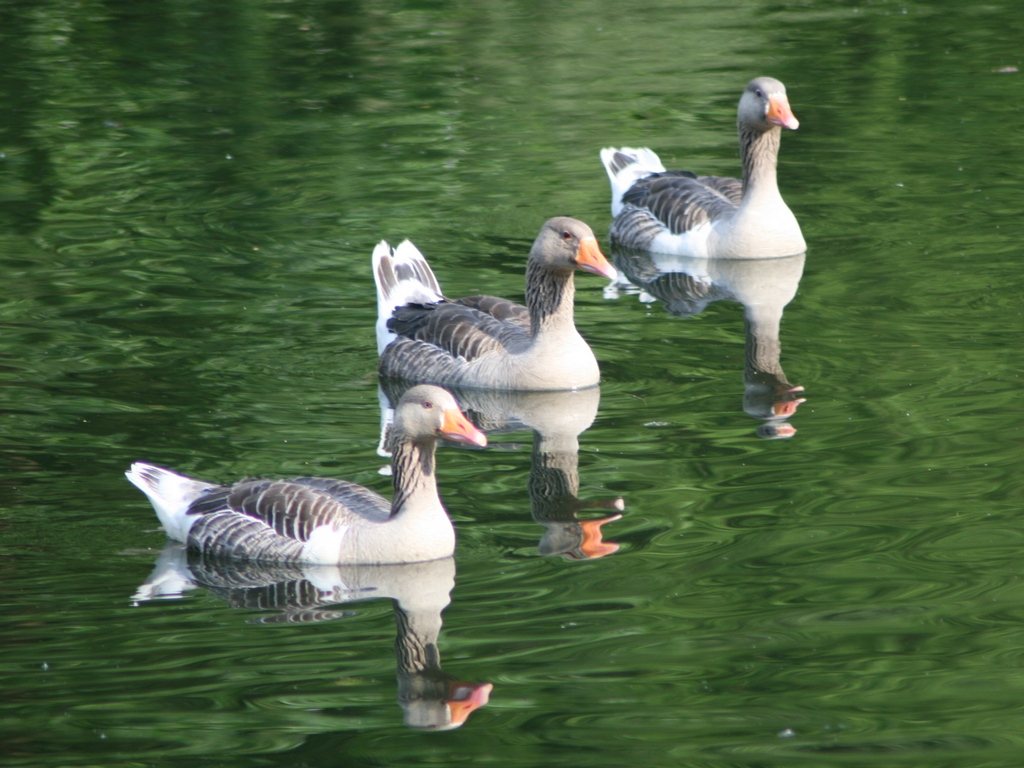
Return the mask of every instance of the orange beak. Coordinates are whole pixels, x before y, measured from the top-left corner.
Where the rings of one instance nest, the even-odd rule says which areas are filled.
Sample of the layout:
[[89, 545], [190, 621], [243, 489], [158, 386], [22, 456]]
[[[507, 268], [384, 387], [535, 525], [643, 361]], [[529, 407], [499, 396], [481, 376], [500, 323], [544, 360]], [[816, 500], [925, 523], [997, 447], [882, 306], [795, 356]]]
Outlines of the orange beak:
[[607, 260], [594, 237], [588, 237], [581, 240], [576, 259], [576, 266], [581, 269], [614, 280], [617, 275], [617, 271]]
[[450, 698], [446, 703], [450, 713], [450, 727], [457, 727], [462, 725], [473, 711], [488, 703], [490, 694], [493, 689], [493, 684], [489, 683], [480, 684], [456, 683], [451, 684]]
[[487, 436], [474, 426], [462, 412], [457, 409], [449, 409], [444, 411], [444, 419], [440, 432], [441, 437], [457, 442], [471, 444], [483, 447], [487, 445]]
[[601, 525], [621, 519], [622, 515], [614, 515], [604, 518], [584, 521], [580, 523], [583, 534], [583, 540], [579, 548], [587, 558], [594, 559], [606, 556], [618, 551], [619, 544], [612, 542], [604, 542], [602, 538]]
[[767, 121], [772, 124], [781, 126], [795, 131], [799, 126], [799, 122], [793, 113], [785, 96], [778, 95], [774, 95], [769, 98], [769, 104], [766, 116]]

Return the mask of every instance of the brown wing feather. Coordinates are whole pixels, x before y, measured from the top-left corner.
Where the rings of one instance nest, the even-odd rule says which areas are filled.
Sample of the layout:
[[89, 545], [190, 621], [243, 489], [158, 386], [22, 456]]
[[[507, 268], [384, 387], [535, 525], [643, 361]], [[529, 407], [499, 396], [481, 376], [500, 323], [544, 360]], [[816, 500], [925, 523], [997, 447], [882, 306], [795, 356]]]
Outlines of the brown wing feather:
[[378, 369], [381, 376], [412, 381], [458, 382], [461, 374], [465, 367], [465, 362], [453, 357], [446, 351], [435, 345], [407, 338], [399, 337], [385, 348], [380, 357]]
[[264, 524], [280, 536], [302, 542], [307, 541], [312, 531], [320, 525], [355, 516], [385, 519], [390, 511], [390, 503], [374, 491], [346, 481], [317, 478], [298, 478], [289, 480], [259, 480], [243, 481], [230, 487], [215, 490], [195, 502], [189, 510], [189, 514], [204, 516], [222, 512], [241, 513]]
[[686, 170], [653, 174], [636, 182], [623, 197], [623, 204], [647, 211], [674, 234], [682, 234], [718, 216], [730, 213], [737, 206], [742, 189], [740, 181], [723, 177], [697, 177]]
[[[501, 320], [474, 306], [456, 302], [447, 301], [434, 304], [410, 304], [396, 309], [388, 323], [388, 328], [404, 338], [434, 345], [453, 357], [469, 362], [496, 350], [511, 351], [528, 342], [528, 322], [525, 328], [521, 323]], [[503, 310], [509, 311], [509, 304], [496, 299]]]
[[697, 181], [706, 186], [718, 192], [726, 198], [734, 207], [738, 207], [742, 200], [743, 185], [740, 180], [732, 177], [708, 176], [698, 177]]
[[515, 323], [527, 331], [530, 326], [530, 317], [527, 307], [502, 298], [484, 295], [459, 298], [455, 303], [476, 309], [500, 321]]

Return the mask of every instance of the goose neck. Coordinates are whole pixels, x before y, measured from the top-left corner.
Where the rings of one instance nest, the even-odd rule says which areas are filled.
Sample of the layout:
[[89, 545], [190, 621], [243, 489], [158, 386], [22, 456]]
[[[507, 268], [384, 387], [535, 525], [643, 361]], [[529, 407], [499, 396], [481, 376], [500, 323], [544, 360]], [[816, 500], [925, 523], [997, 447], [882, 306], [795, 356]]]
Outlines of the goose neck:
[[777, 162], [781, 139], [781, 128], [773, 127], [765, 131], [758, 130], [741, 124], [739, 128], [740, 150], [743, 168], [743, 198], [759, 194], [777, 192]]
[[437, 490], [435, 472], [435, 455], [436, 440], [420, 441], [404, 439], [392, 447], [392, 470], [394, 491], [391, 516], [395, 517], [410, 507], [416, 507], [419, 500], [428, 503], [437, 501]]
[[527, 266], [526, 283], [526, 304], [529, 311], [532, 336], [568, 325], [573, 327], [574, 284], [572, 270], [553, 270], [531, 259]]

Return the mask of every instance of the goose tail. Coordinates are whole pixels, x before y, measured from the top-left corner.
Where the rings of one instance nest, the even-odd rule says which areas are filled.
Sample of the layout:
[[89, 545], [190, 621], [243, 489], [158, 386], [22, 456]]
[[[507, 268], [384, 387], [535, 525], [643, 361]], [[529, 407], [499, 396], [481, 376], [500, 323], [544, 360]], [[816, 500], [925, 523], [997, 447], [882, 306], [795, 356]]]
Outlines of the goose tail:
[[125, 474], [128, 480], [146, 495], [153, 506], [159, 520], [170, 539], [187, 543], [188, 531], [195, 519], [186, 515], [192, 503], [216, 485], [177, 474], [167, 469], [143, 462], [135, 462]]
[[443, 296], [438, 282], [424, 256], [409, 240], [403, 240], [393, 251], [387, 242], [382, 240], [375, 248], [372, 255], [372, 263], [377, 291], [378, 315], [376, 330], [379, 354], [396, 338], [396, 334], [387, 329], [387, 322], [397, 307], [412, 303], [429, 304], [443, 301]]
[[625, 194], [637, 181], [654, 173], [665, 172], [665, 168], [656, 153], [649, 149], [625, 147], [617, 148], [608, 147], [601, 150], [600, 157], [611, 182], [612, 194], [612, 214], [617, 217], [623, 208], [622, 199]]

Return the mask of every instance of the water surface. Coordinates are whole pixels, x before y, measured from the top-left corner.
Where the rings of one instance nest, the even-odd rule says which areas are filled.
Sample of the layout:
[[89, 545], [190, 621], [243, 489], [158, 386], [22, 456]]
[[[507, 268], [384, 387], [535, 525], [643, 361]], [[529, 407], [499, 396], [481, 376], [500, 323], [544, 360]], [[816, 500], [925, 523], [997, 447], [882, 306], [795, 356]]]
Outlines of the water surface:
[[[0, 238], [3, 428], [1, 762], [9, 766], [554, 764], [1017, 766], [1023, 747], [1021, 488], [1019, 177], [1024, 144], [1017, 129], [1021, 22], [1012, 4], [652, 3], [643, 8], [583, 0], [549, 8], [520, 3], [49, 2], [0, 4]], [[521, 296], [525, 254], [545, 218], [567, 213], [607, 232], [609, 189], [596, 153], [605, 145], [650, 145], [670, 167], [736, 174], [735, 105], [745, 81], [762, 73], [784, 80], [801, 129], [784, 137], [779, 180], [810, 244], [800, 269], [789, 272], [776, 332], [754, 337], [804, 401], [786, 415], [792, 436], [766, 440], [764, 398], [751, 397], [751, 312], [735, 286], [695, 312], [681, 313], [651, 290], [607, 292], [601, 278], [579, 275], [577, 322], [602, 364], [603, 384], [589, 401], [546, 408], [516, 403], [513, 424], [494, 423], [488, 451], [440, 450], [438, 478], [459, 535], [451, 594], [436, 640], [441, 678], [494, 687], [460, 729], [428, 732], [407, 726], [409, 680], [394, 647], [402, 625], [388, 596], [343, 604], [309, 621], [280, 621], [281, 606], [239, 607], [207, 579], [171, 599], [137, 599], [167, 543], [148, 504], [121, 474], [139, 458], [212, 480], [319, 474], [346, 477], [388, 492], [381, 468], [370, 252], [378, 240], [411, 237], [433, 263], [446, 293]], [[616, 516], [602, 525], [604, 557], [580, 557], [581, 523]]]

